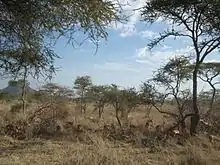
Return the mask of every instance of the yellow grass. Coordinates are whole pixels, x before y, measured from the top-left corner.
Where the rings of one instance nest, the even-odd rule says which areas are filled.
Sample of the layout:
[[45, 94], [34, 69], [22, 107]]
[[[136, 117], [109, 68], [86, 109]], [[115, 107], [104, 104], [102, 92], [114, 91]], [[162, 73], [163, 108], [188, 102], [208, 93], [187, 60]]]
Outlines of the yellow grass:
[[[102, 137], [100, 134], [93, 133], [89, 133], [82, 134], [90, 141], [80, 140], [71, 141], [67, 137], [46, 139], [35, 139], [20, 141], [15, 140], [9, 137], [1, 135], [0, 138], [0, 164], [3, 165], [56, 165], [132, 165], [219, 165], [220, 159], [220, 146], [219, 142], [213, 145], [209, 142], [207, 137], [200, 136], [189, 139], [185, 146], [180, 146], [171, 141], [169, 145], [163, 147], [159, 145], [160, 151], [152, 153], [149, 153], [149, 148], [140, 147], [120, 141], [111, 141]], [[95, 129], [102, 128], [105, 123], [117, 123], [114, 114], [114, 110], [110, 108], [106, 109], [102, 120], [98, 121], [97, 117], [99, 112], [91, 112], [91, 106], [87, 113], [86, 117], [80, 114], [78, 110], [74, 109], [74, 105], [70, 105], [70, 110], [69, 115], [66, 120], [83, 125], [95, 130]], [[137, 112], [132, 112], [129, 116], [129, 120], [132, 124], [139, 125], [146, 123], [145, 113], [142, 109]], [[149, 117], [154, 120], [154, 125], [159, 124], [164, 120], [165, 120], [161, 114], [154, 110], [152, 112]], [[5, 105], [0, 107], [1, 118], [4, 119], [4, 115], [7, 115], [7, 112], [11, 106]]]

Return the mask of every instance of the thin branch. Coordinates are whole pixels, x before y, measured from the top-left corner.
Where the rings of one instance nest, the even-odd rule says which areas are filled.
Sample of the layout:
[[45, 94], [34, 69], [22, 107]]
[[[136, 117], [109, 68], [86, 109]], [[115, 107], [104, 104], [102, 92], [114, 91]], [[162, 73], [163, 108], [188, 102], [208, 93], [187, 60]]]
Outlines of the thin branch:
[[150, 50], [152, 49], [162, 41], [171, 36], [179, 37], [183, 36], [181, 37], [190, 37], [191, 39], [191, 36], [186, 34], [183, 34], [179, 32], [175, 32], [171, 31], [173, 32], [169, 31], [165, 31], [164, 33], [160, 33], [160, 37], [158, 37], [152, 40], [151, 41], [148, 45], [149, 50]]
[[160, 110], [160, 108], [159, 108], [154, 104], [152, 104], [155, 109], [159, 112], [163, 114], [166, 114], [174, 117], [178, 117], [178, 115], [174, 113], [170, 112], [168, 112]]

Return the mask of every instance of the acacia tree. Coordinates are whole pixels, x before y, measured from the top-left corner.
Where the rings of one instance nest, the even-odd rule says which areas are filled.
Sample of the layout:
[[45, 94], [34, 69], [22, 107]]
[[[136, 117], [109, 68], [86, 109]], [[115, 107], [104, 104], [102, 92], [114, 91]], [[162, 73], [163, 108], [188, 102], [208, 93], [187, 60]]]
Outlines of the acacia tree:
[[84, 110], [84, 114], [86, 112], [87, 100], [87, 94], [89, 90], [92, 85], [92, 81], [90, 76], [80, 76], [82, 77], [77, 76], [77, 78], [75, 80], [74, 85], [74, 89], [78, 90], [76, 92], [76, 94], [78, 94], [80, 101], [80, 109], [82, 113]]
[[[137, 94], [137, 91], [133, 88], [124, 89], [120, 89], [117, 85], [113, 84], [108, 88], [108, 89], [106, 93], [108, 101], [113, 107], [115, 109], [115, 113], [117, 121], [120, 127], [124, 124], [128, 124], [128, 115], [140, 102], [139, 103], [139, 98]], [[124, 123], [121, 122], [122, 119]]]
[[150, 83], [143, 82], [140, 86], [140, 90], [138, 95], [140, 100], [140, 103], [145, 106], [146, 115], [145, 115], [148, 119], [150, 114], [150, 113], [153, 106], [151, 102], [151, 98], [153, 98], [152, 94], [154, 93], [153, 91], [153, 87], [154, 86], [150, 85]]
[[48, 83], [44, 85], [43, 84], [41, 91], [41, 93], [45, 94], [45, 95], [51, 99], [51, 101], [66, 100], [70, 97], [72, 97], [74, 94], [74, 92], [66, 87], [64, 87], [54, 83]]
[[26, 79], [26, 70], [24, 73], [23, 79], [19, 80], [18, 79], [19, 89], [20, 87], [22, 91], [21, 94], [22, 108], [24, 114], [25, 114], [26, 108], [27, 107], [26, 104], [26, 96], [27, 88], [28, 88], [30, 84]]
[[[54, 63], [55, 59], [60, 57], [54, 52], [53, 46], [59, 38], [63, 37], [67, 39], [68, 43], [72, 43], [73, 46], [82, 44], [86, 39], [90, 39], [97, 47], [100, 38], [107, 38], [106, 27], [113, 21], [119, 21], [122, 19], [119, 15], [119, 4], [111, 1], [102, 1], [98, 0], [88, 1], [80, 1], [58, 0], [54, 1], [46, 0], [31, 0], [33, 1], [25, 0], [22, 1], [18, 0], [0, 0], [0, 75], [6, 77], [10, 76], [15, 77], [23, 77], [24, 83], [28, 76], [31, 76], [38, 79], [40, 75], [46, 78], [50, 78], [56, 70]], [[82, 33], [86, 34], [84, 41], [78, 41], [75, 36], [76, 33]], [[22, 101], [25, 108], [25, 82], [23, 85]]]
[[220, 81], [216, 80], [220, 74], [220, 63], [216, 62], [208, 62], [210, 63], [205, 63], [201, 64], [199, 69], [199, 73], [198, 77], [204, 82], [208, 83], [212, 90], [211, 91], [212, 94], [211, 95], [209, 106], [209, 109], [204, 116], [206, 116], [205, 117], [209, 115], [213, 108], [213, 106], [217, 90], [216, 87], [216, 85], [220, 84]]
[[150, 0], [146, 2], [146, 5], [141, 9], [142, 15], [144, 21], [152, 23], [158, 20], [158, 18], [162, 18], [163, 21], [168, 21], [172, 25], [172, 29], [168, 29], [162, 33], [159, 34], [161, 35], [148, 44], [149, 48], [151, 49], [170, 36], [186, 38], [190, 40], [194, 49], [194, 53], [195, 57], [194, 61], [195, 63], [193, 70], [193, 104], [194, 116], [191, 117], [191, 126], [190, 131], [192, 135], [196, 133], [196, 129], [199, 121], [200, 115], [199, 110], [197, 106], [197, 79], [199, 67], [203, 62], [207, 56], [214, 52], [214, 51], [220, 47], [220, 15], [219, 13], [220, 1], [212, 0]]
[[98, 110], [99, 118], [101, 118], [104, 111], [104, 108], [105, 106], [108, 102], [107, 94], [106, 93], [108, 92], [109, 86], [103, 85], [95, 85], [91, 86], [89, 90], [87, 96], [88, 94], [89, 99], [91, 99], [93, 101], [94, 105], [94, 111]]
[[[138, 93], [134, 87], [130, 87], [132, 88], [129, 88], [121, 90], [122, 94], [122, 95], [125, 99], [127, 106], [127, 112], [129, 113], [135, 109], [141, 102], [140, 103], [140, 98], [138, 94]], [[123, 117], [123, 114], [122, 115]]]
[[[142, 93], [146, 93], [143, 95], [148, 96], [149, 101], [153, 106], [157, 110], [161, 113], [169, 115], [173, 117], [176, 121], [176, 126], [180, 125], [181, 130], [180, 131], [184, 133], [185, 131], [185, 119], [190, 116], [192, 115], [185, 109], [185, 105], [187, 102], [189, 98], [190, 94], [189, 90], [185, 89], [182, 89], [182, 85], [186, 83], [191, 77], [188, 58], [184, 56], [180, 56], [182, 57], [177, 57], [170, 59], [170, 61], [166, 64], [160, 68], [154, 73], [153, 78], [148, 81], [148, 82], [143, 84], [142, 89]], [[173, 112], [165, 111], [161, 108], [164, 103], [165, 99], [169, 98], [169, 96], [173, 98], [177, 106], [177, 112]], [[165, 90], [162, 94], [159, 90], [161, 86]]]
[[[58, 0], [54, 1], [42, 0], [41, 1], [35, 0], [30, 1], [26, 0], [21, 1], [17, 0], [12, 1], [4, 0], [0, 0], [0, 72], [1, 76], [6, 76], [10, 75], [15, 76], [22, 73], [22, 74], [28, 70], [27, 74], [35, 77], [43, 74], [46, 78], [56, 71], [54, 64], [54, 60], [59, 57], [55, 53], [53, 47], [57, 40], [62, 37], [67, 39], [68, 43], [72, 43], [73, 46], [82, 44], [86, 39], [90, 39], [94, 44], [98, 45], [99, 40], [102, 38], [107, 38], [106, 27], [113, 21], [118, 21], [122, 20], [119, 14], [121, 8], [117, 2], [96, 0], [92, 1], [80, 1]], [[77, 40], [75, 33], [85, 33], [85, 39], [82, 41]]]
[[122, 101], [120, 95], [120, 93], [121, 95], [120, 90], [116, 84], [111, 84], [111, 87], [110, 85], [106, 93], [106, 96], [108, 100], [109, 104], [111, 104], [115, 110], [115, 113], [117, 121], [120, 127], [122, 126], [121, 120], [120, 119], [119, 114], [122, 110], [122, 104], [121, 106]]

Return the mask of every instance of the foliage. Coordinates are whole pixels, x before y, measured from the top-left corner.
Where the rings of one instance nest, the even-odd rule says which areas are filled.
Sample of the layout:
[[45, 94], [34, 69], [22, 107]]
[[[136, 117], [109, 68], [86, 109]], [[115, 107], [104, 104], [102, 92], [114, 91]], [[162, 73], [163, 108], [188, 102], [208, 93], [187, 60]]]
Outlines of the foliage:
[[0, 100], [10, 101], [14, 99], [15, 98], [11, 95], [5, 92], [0, 92]]
[[56, 100], [59, 99], [67, 99], [73, 97], [74, 93], [74, 92], [66, 87], [61, 86], [54, 83], [49, 83], [45, 84], [42, 88], [41, 93], [47, 94], [46, 95], [51, 97]]
[[194, 115], [191, 119], [191, 127], [190, 131], [192, 135], [196, 133], [196, 128], [198, 124], [200, 116], [198, 107], [197, 106], [197, 79], [198, 71], [200, 64], [204, 62], [205, 58], [216, 50], [220, 48], [220, 29], [219, 27], [220, 23], [220, 19], [219, 10], [220, 2], [215, 0], [195, 0], [191, 1], [187, 0], [151, 0], [146, 2], [146, 5], [141, 9], [142, 15], [144, 21], [154, 23], [160, 18], [165, 22], [168, 22], [173, 26], [162, 33], [160, 33], [160, 36], [152, 40], [148, 45], [150, 50], [153, 48], [164, 40], [171, 36], [184, 38], [190, 40], [193, 46], [195, 56], [194, 61], [195, 65], [193, 69], [193, 98], [192, 96]]
[[47, 119], [60, 120], [64, 120], [68, 117], [69, 111], [70, 110], [66, 102], [62, 100], [58, 101], [53, 102], [53, 101], [45, 103], [42, 104], [33, 111], [31, 115], [30, 114], [28, 119], [30, 123], [31, 122], [38, 119]]
[[8, 82], [8, 86], [17, 86], [18, 82], [15, 80], [9, 80]]
[[204, 82], [208, 83], [211, 88], [211, 94], [208, 95], [211, 96], [209, 100], [209, 108], [205, 115], [203, 116], [205, 116], [209, 115], [213, 108], [213, 106], [216, 96], [217, 88], [216, 90], [216, 85], [220, 84], [220, 81], [215, 79], [220, 75], [220, 63], [218, 62], [211, 62], [207, 63], [203, 63], [200, 67], [199, 69], [199, 73], [198, 77]]
[[74, 89], [78, 90], [77, 91], [77, 94], [80, 95], [86, 91], [88, 91], [92, 84], [92, 81], [90, 76], [77, 76], [77, 78], [75, 80], [74, 85]]
[[77, 76], [77, 78], [75, 80], [74, 85], [74, 89], [76, 89], [76, 94], [79, 96], [80, 102], [81, 111], [84, 111], [85, 113], [86, 109], [86, 102], [88, 101], [87, 94], [89, 90], [92, 85], [92, 81], [90, 76], [80, 76], [82, 77]]
[[[142, 12], [143, 20], [152, 23], [156, 21], [157, 19], [162, 18], [163, 21], [170, 21], [170, 23], [177, 26], [170, 29], [161, 34], [161, 37], [157, 38], [153, 42], [149, 44], [149, 48], [152, 48], [160, 42], [160, 41], [165, 39], [170, 36], [179, 37], [187, 37], [191, 39], [204, 37], [207, 39], [199, 41], [195, 41], [194, 46], [200, 46], [196, 49], [204, 50], [208, 46], [214, 47], [204, 54], [206, 54], [213, 49], [218, 48], [219, 42], [218, 44], [219, 32], [219, 27], [215, 25], [220, 23], [219, 9], [220, 3], [215, 0], [202, 1], [198, 0], [189, 1], [187, 0], [151, 0], [145, 3], [147, 4], [141, 9]], [[182, 27], [184, 29], [178, 29], [178, 27]], [[212, 44], [207, 46], [205, 43]]]
[[107, 94], [105, 94], [109, 91], [106, 91], [110, 88], [109, 87], [104, 85], [95, 85], [91, 86], [89, 90], [87, 95], [89, 98], [89, 99], [93, 101], [94, 105], [94, 110], [97, 110], [98, 108], [99, 114], [99, 118], [101, 118], [102, 114], [103, 114], [105, 105], [109, 102], [108, 101]]
[[[21, 108], [22, 110], [23, 104], [22, 103], [18, 102], [12, 105], [11, 106], [10, 112], [13, 114], [13, 113], [17, 113], [20, 112]], [[27, 105], [26, 104], [26, 106], [27, 106]]]
[[28, 88], [30, 84], [27, 80], [24, 82], [24, 80], [23, 79], [20, 79], [16, 80], [9, 80], [8, 82], [8, 86], [20, 86], [20, 88], [23, 84], [23, 83], [26, 83], [26, 85]]
[[[182, 85], [186, 82], [191, 78], [191, 75], [189, 67], [187, 67], [189, 63], [189, 61], [186, 57], [182, 56], [183, 57], [179, 57], [171, 58], [169, 62], [157, 70], [154, 74], [153, 78], [147, 82], [143, 83], [141, 93], [144, 98], [145, 96], [145, 100], [148, 99], [147, 101], [161, 113], [166, 114], [171, 116], [177, 121], [177, 125], [181, 124], [181, 131], [185, 131], [185, 119], [189, 116], [191, 116], [191, 114], [186, 114], [186, 110], [185, 105], [186, 104], [188, 100], [190, 95], [190, 91], [182, 89]], [[162, 110], [162, 107], [166, 99], [170, 97], [173, 98], [177, 106], [177, 113], [170, 112]], [[159, 87], [161, 87], [165, 89], [164, 93], [159, 92]]]
[[120, 90], [116, 84], [112, 84], [109, 89], [107, 93], [106, 93], [109, 103], [114, 107], [115, 111], [116, 118], [120, 127], [122, 126], [122, 125], [119, 115], [120, 111], [122, 113], [123, 110], [124, 112], [124, 108], [122, 104], [123, 102], [123, 98], [120, 96], [122, 96]]
[[138, 95], [138, 93], [135, 88], [127, 88], [129, 89], [124, 89], [120, 92], [122, 92], [122, 97], [124, 97], [127, 105], [128, 110], [128, 114], [129, 113], [134, 109], [140, 104], [140, 99]]
[[107, 38], [106, 27], [113, 21], [119, 21], [122, 19], [119, 15], [121, 8], [117, 2], [96, 0], [92, 1], [82, 1], [59, 0], [55, 1], [45, 0], [40, 1], [36, 0], [28, 1], [29, 0], [20, 1], [16, 0], [12, 1], [2, 0], [0, 2], [0, 42], [0, 73], [7, 76], [9, 75], [16, 76], [22, 74], [24, 70], [28, 70], [28, 75], [36, 77], [43, 75], [47, 77], [56, 71], [54, 64], [54, 60], [59, 57], [53, 52], [53, 44], [61, 37], [67, 38], [69, 43], [81, 45], [79, 44], [75, 35], [77, 32], [85, 34], [86, 38], [90, 40], [97, 45], [100, 38]]
[[[135, 90], [135, 88], [121, 89], [115, 84], [112, 84], [108, 89], [106, 93], [108, 101], [114, 108], [115, 110], [116, 118], [118, 122], [119, 125], [122, 126], [121, 119], [123, 119], [126, 125], [128, 120], [128, 114], [140, 103], [139, 100], [138, 94]], [[119, 117], [119, 113], [121, 114]]]
[[157, 71], [154, 76], [152, 80], [160, 85], [165, 86], [163, 85], [167, 86], [167, 88], [175, 90], [179, 90], [178, 89], [174, 89], [174, 87], [179, 88], [181, 84], [191, 79], [191, 68], [189, 67], [190, 63], [188, 58], [184, 56], [179, 56], [181, 57], [175, 57], [170, 59], [169, 62], [159, 69]]
[[216, 79], [215, 78], [219, 76], [220, 72], [220, 63], [218, 62], [207, 62], [202, 64], [201, 63], [199, 70], [199, 75], [198, 77], [203, 81], [209, 83], [209, 84], [211, 87], [216, 85], [220, 83], [219, 81], [212, 82]]

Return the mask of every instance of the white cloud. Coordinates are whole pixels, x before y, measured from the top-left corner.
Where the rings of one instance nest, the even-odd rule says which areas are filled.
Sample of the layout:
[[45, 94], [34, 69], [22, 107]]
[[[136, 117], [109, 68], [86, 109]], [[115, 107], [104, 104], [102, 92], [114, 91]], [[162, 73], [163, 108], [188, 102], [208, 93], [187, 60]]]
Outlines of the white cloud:
[[[133, 57], [133, 58], [135, 62], [140, 64], [147, 65], [148, 68], [154, 69], [158, 68], [161, 64], [165, 64], [171, 58], [177, 56], [181, 56], [183, 55], [188, 56], [192, 56], [192, 60], [193, 59], [195, 58], [194, 54], [194, 47], [189, 45], [175, 50], [170, 47], [166, 45], [162, 45], [164, 46], [159, 50], [153, 51], [149, 51], [147, 47], [144, 47], [137, 49], [135, 54]], [[207, 59], [206, 58], [204, 62], [220, 62], [220, 60], [211, 57]]]
[[[124, 37], [138, 35], [142, 35], [142, 37], [146, 37], [150, 38], [158, 36], [158, 34], [151, 31], [143, 31], [139, 33], [137, 33], [136, 25], [140, 20], [141, 16], [141, 12], [140, 10], [136, 10], [134, 9], [139, 9], [145, 5], [147, 0], [110, 0], [117, 3], [119, 2], [120, 3], [123, 10], [123, 15], [124, 13], [127, 17], [128, 15], [128, 22], [124, 24], [123, 24], [119, 22], [112, 24], [111, 27], [112, 28], [121, 32], [120, 36]], [[176, 29], [174, 30], [185, 34], [189, 34], [190, 36], [190, 33], [186, 28], [185, 26], [178, 26], [175, 24], [170, 20], [166, 20], [165, 18], [159, 17], [156, 21], [156, 23], [162, 23], [167, 26], [167, 27], [169, 30]], [[174, 36], [169, 36], [172, 37]]]
[[207, 59], [203, 62], [212, 63], [216, 63], [214, 62], [219, 63], [220, 61], [220, 60], [216, 59]]
[[189, 56], [190, 55], [194, 55], [194, 47], [189, 45], [188, 46], [178, 49], [174, 52], [176, 52], [176, 54], [181, 55], [185, 55]]
[[143, 38], [152, 38], [158, 36], [158, 33], [152, 32], [154, 31], [146, 30], [144, 31], [139, 32], [139, 35]]
[[148, 59], [149, 60], [144, 60], [136, 59], [135, 61], [138, 63], [144, 64], [148, 64], [154, 66], [155, 65], [153, 61], [152, 63], [152, 61]]
[[173, 47], [166, 45], [162, 45], [162, 50], [172, 49], [171, 48]]
[[120, 36], [123, 37], [127, 37], [136, 35], [136, 30], [135, 25], [131, 24], [126, 24], [126, 26], [125, 24], [121, 30]]
[[134, 54], [135, 60], [136, 62], [142, 64], [149, 64], [153, 66], [156, 66], [156, 64], [159, 64], [167, 62], [170, 58], [177, 56], [184, 55], [191, 55], [192, 51], [193, 51], [193, 47], [189, 46], [180, 49], [174, 50], [168, 49], [171, 48], [163, 44], [163, 48], [159, 50], [153, 51], [149, 51], [147, 47], [145, 47], [137, 49], [135, 55]]
[[134, 68], [131, 66], [125, 63], [111, 62], [107, 62], [103, 64], [94, 64], [95, 69], [96, 68], [112, 71], [116, 71], [129, 72], [139, 72], [139, 70], [135, 68]]
[[146, 57], [147, 49], [147, 47], [143, 47], [143, 48], [136, 49], [136, 52], [135, 57], [140, 58], [142, 58]]
[[159, 58], [164, 59], [172, 57], [176, 55], [174, 51], [164, 51], [160, 50], [156, 51], [149, 51], [147, 47], [142, 47], [144, 48], [140, 48], [136, 50], [135, 58], [136, 57], [140, 59], [148, 59]]
[[[116, 30], [119, 30], [121, 34], [119, 35], [123, 37], [124, 37], [136, 35], [137, 34], [136, 25], [140, 19], [141, 15], [141, 12], [138, 10], [134, 10], [144, 6], [146, 1], [147, 0], [117, 0], [121, 5], [123, 10], [123, 14], [126, 14], [124, 15], [129, 16], [128, 21], [126, 24], [118, 23], [114, 24], [113, 23], [111, 27]], [[116, 1], [114, 0], [113, 0], [111, 1]]]

